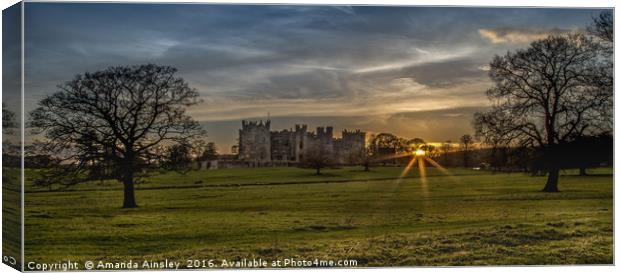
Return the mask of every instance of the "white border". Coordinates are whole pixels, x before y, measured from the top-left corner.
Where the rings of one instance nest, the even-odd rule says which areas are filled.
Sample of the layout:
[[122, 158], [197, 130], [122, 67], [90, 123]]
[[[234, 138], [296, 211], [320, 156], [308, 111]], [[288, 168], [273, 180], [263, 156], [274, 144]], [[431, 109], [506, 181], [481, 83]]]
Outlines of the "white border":
[[[161, 0], [141, 1], [137, 0], [115, 1], [90, 1], [86, 0], [80, 1], [61, 0], [51, 1], [25, 1], [30, 2], [123, 2], [144, 3], [148, 2], [171, 3], [234, 3], [263, 4], [299, 4], [332, 5], [342, 4], [355, 5], [396, 5], [409, 6], [414, 5], [437, 6], [483, 6], [506, 7], [572, 7], [577, 8], [616, 7], [615, 1], [592, 0], [588, 1], [582, 0], [522, 0], [501, 2], [490, 0], [382, 0], [240, 0], [236, 1], [224, 0], [210, 0], [206, 1], [192, 0]], [[371, 270], [375, 272], [461, 272], [466, 273], [481, 272], [494, 272], [509, 273], [526, 271], [533, 272], [562, 271], [567, 273], [584, 271], [591, 272], [615, 272], [615, 266], [540, 266], [530, 267], [504, 266], [496, 267], [485, 266], [481, 267], [422, 267], [408, 268], [404, 267], [390, 268], [344, 269], [328, 269], [332, 272], [357, 272]], [[616, 229], [619, 223], [615, 208], [616, 198], [620, 190], [616, 186], [616, 178], [614, 173], [614, 264], [618, 264], [618, 246], [615, 241]], [[16, 3], [14, 0], [0, 0], [1, 8], [4, 9]], [[615, 136], [620, 136], [620, 129], [614, 121]], [[24, 65], [23, 42], [22, 45], [22, 80], [24, 75]], [[0, 270], [4, 272], [14, 269], [2, 264]], [[246, 273], [256, 272], [256, 270], [235, 270], [234, 272]], [[614, 144], [614, 157], [620, 152], [620, 148]], [[265, 269], [260, 272], [275, 272], [282, 269]], [[620, 170], [620, 163], [615, 161], [614, 170]], [[620, 108], [618, 104], [614, 102], [614, 113]], [[22, 81], [22, 108], [23, 110], [23, 97], [24, 87]], [[208, 272], [224, 272], [228, 270], [211, 270]], [[144, 272], [176, 272], [174, 271], [140, 271]], [[615, 70], [614, 81], [618, 76], [619, 71]], [[618, 55], [614, 56], [614, 62], [618, 63]], [[288, 269], [286, 270], [301, 271], [305, 269]], [[23, 40], [23, 28], [22, 30], [22, 42]], [[325, 269], [312, 269], [316, 270], [327, 270]], [[0, 78], [1, 76], [1, 65], [0, 67]], [[24, 19], [22, 15], [22, 25]], [[22, 120], [24, 114], [22, 110]], [[2, 60], [0, 55], [0, 64]], [[22, 232], [22, 241], [24, 235]], [[22, 135], [24, 131], [22, 127]]]

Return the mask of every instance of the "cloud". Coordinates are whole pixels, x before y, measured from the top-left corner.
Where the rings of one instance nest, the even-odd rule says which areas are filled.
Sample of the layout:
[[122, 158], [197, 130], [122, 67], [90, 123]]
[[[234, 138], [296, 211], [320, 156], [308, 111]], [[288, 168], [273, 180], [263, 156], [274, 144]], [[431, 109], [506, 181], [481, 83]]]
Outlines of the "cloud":
[[489, 64], [486, 64], [478, 66], [478, 69], [482, 71], [490, 71], [490, 66]]
[[349, 15], [354, 15], [356, 14], [354, 8], [351, 6], [332, 6], [333, 8], [342, 12]]
[[[470, 112], [449, 110], [466, 107], [484, 107], [488, 102], [483, 92], [491, 84], [485, 72], [492, 57], [534, 39], [583, 26], [591, 20], [592, 10], [570, 9], [505, 9], [363, 6], [231, 5], [122, 5], [29, 3], [26, 18], [26, 86], [25, 111], [30, 111], [42, 97], [54, 91], [57, 84], [72, 78], [75, 74], [103, 69], [109, 66], [152, 63], [177, 67], [180, 76], [199, 91], [204, 102], [188, 109], [194, 118], [213, 127], [206, 128], [217, 143], [234, 140], [240, 119], [264, 118], [268, 112], [283, 126], [289, 126], [297, 121], [311, 124], [384, 131], [439, 140], [452, 138], [470, 129]], [[497, 28], [500, 26], [528, 26], [528, 28]]]
[[480, 63], [480, 61], [470, 56], [465, 56], [463, 57], [445, 61], [433, 62], [422, 65], [409, 67], [402, 70], [402, 73], [407, 76], [415, 78], [419, 83], [433, 87], [444, 87], [461, 84], [465, 82], [486, 80], [487, 74], [475, 67]]
[[477, 49], [470, 47], [453, 48], [438, 50], [415, 48], [404, 50], [406, 52], [408, 51], [412, 53], [401, 56], [398, 60], [393, 60], [389, 62], [377, 63], [367, 66], [359, 68], [354, 70], [355, 73], [366, 73], [396, 70], [413, 67], [423, 66], [423, 65], [453, 60], [465, 57], [469, 55]]
[[268, 112], [274, 117], [296, 116], [301, 117], [317, 117], [326, 116], [339, 117], [372, 116], [379, 117], [392, 115], [396, 113], [426, 111], [466, 107], [483, 107], [489, 105], [482, 91], [488, 88], [487, 82], [478, 81], [447, 87], [436, 88], [423, 85], [417, 82], [412, 78], [399, 78], [390, 80], [373, 80], [360, 82], [349, 87], [358, 91], [348, 95], [332, 96], [279, 96], [275, 97], [259, 96], [248, 97], [241, 99], [234, 97], [212, 96], [202, 104], [190, 108], [191, 115], [200, 121], [208, 121], [239, 120], [251, 117], [263, 117]]
[[486, 39], [490, 42], [494, 44], [499, 44], [510, 43], [521, 44], [528, 43], [535, 40], [543, 39], [550, 35], [562, 34], [571, 31], [565, 29], [555, 28], [551, 28], [547, 29], [543, 28], [522, 28], [504, 27], [499, 28], [487, 29], [479, 29], [478, 32], [482, 37]]

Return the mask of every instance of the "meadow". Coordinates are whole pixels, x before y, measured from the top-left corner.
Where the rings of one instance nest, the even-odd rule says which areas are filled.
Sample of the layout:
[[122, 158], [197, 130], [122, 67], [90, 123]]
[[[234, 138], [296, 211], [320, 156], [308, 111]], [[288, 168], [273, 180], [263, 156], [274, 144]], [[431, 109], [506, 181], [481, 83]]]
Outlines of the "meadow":
[[[27, 261], [43, 262], [100, 260], [113, 261], [139, 260], [238, 259], [339, 259], [356, 260], [358, 266], [512, 265], [587, 264], [613, 264], [613, 178], [611, 169], [588, 170], [593, 175], [582, 177], [565, 171], [560, 179], [560, 193], [541, 193], [545, 178], [518, 173], [497, 173], [451, 168], [451, 175], [445, 175], [433, 168], [428, 168], [426, 181], [415, 171], [402, 179], [396, 179], [403, 169], [395, 167], [377, 167], [366, 173], [357, 167], [324, 170], [324, 175], [315, 176], [313, 170], [293, 168], [229, 169], [190, 172], [186, 174], [164, 173], [151, 177], [137, 187], [138, 209], [121, 209], [122, 199], [121, 184], [112, 181], [94, 182], [63, 190], [53, 191], [27, 186], [25, 220], [25, 255]], [[29, 170], [26, 176], [32, 178], [37, 173]]]

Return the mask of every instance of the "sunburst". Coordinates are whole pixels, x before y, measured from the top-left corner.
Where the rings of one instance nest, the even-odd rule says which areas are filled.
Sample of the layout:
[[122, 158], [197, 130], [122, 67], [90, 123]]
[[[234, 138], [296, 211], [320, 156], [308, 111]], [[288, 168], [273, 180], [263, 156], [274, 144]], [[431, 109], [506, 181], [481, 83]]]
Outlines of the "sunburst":
[[426, 195], [428, 192], [428, 181], [426, 171], [426, 161], [430, 164], [445, 175], [452, 176], [450, 172], [434, 160], [426, 156], [426, 150], [418, 149], [413, 152], [407, 155], [401, 155], [391, 157], [393, 158], [398, 158], [407, 156], [411, 156], [411, 159], [401, 173], [398, 178], [397, 182], [400, 183], [405, 176], [410, 172], [417, 163], [422, 189]]

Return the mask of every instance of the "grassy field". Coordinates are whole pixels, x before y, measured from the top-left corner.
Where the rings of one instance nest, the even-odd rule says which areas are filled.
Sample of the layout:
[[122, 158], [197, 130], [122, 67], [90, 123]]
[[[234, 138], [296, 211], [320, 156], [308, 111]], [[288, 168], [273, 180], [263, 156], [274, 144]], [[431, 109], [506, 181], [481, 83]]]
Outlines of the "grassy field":
[[18, 269], [21, 262], [21, 208], [21, 174], [19, 169], [3, 167], [2, 174], [2, 231], [3, 235], [2, 250], [3, 256], [8, 257], [5, 263], [8, 265]]
[[423, 183], [416, 172], [399, 181], [400, 168], [382, 167], [365, 173], [358, 168], [326, 169], [323, 176], [313, 176], [313, 170], [293, 168], [238, 169], [192, 172], [185, 175], [166, 173], [148, 179], [137, 191], [138, 209], [120, 209], [123, 194], [117, 182], [95, 182], [66, 191], [47, 192], [28, 186], [26, 195], [25, 252], [27, 260], [43, 262], [99, 260], [114, 261], [153, 259], [168, 259], [181, 261], [183, 267], [187, 259], [223, 259], [260, 258], [271, 260], [278, 258], [315, 259], [354, 259], [362, 266], [587, 264], [612, 264], [613, 242], [613, 180], [610, 169], [590, 170], [591, 176], [581, 177], [565, 173], [560, 180], [560, 193], [541, 193], [545, 178], [516, 174], [493, 174], [481, 171], [451, 170], [453, 176], [446, 176], [429, 167], [427, 183]]

